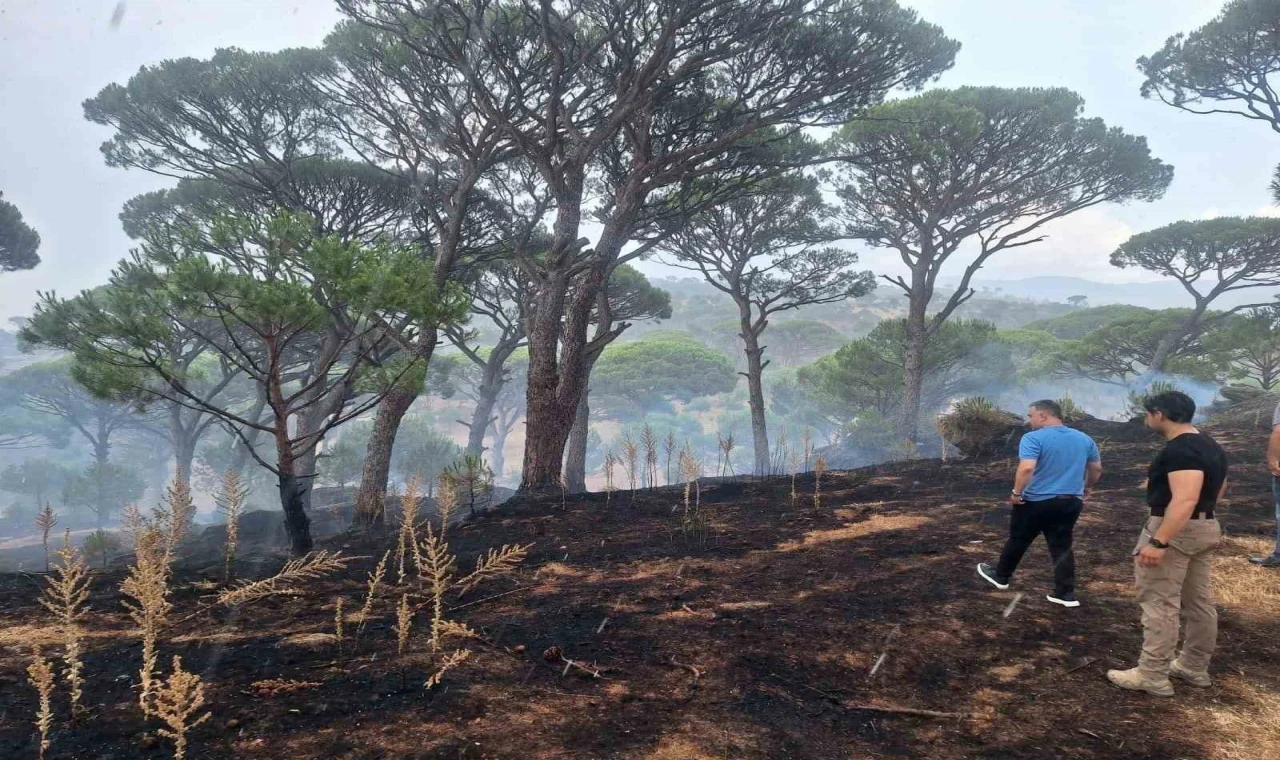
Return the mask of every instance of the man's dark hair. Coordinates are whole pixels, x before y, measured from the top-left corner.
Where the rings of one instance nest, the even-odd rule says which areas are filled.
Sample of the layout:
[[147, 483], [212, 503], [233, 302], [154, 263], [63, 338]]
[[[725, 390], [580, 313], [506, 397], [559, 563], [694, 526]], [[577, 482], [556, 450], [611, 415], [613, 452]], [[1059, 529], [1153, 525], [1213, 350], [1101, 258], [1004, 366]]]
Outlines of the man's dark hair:
[[1186, 394], [1180, 391], [1167, 391], [1149, 396], [1143, 401], [1143, 406], [1148, 413], [1162, 413], [1167, 420], [1176, 423], [1190, 423], [1194, 417], [1196, 409], [1195, 401]]
[[1034, 401], [1030, 404], [1030, 408], [1043, 412], [1049, 413], [1056, 419], [1063, 420], [1063, 412], [1060, 404], [1054, 400], [1046, 399]]

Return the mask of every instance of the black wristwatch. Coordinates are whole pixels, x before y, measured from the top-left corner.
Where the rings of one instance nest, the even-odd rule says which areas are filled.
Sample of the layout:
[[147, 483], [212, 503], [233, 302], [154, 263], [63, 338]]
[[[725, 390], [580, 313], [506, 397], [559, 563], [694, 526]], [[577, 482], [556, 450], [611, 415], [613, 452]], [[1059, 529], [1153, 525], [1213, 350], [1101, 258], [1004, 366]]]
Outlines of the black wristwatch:
[[1164, 550], [1169, 548], [1169, 544], [1161, 541], [1153, 536], [1149, 540], [1149, 544], [1156, 548]]

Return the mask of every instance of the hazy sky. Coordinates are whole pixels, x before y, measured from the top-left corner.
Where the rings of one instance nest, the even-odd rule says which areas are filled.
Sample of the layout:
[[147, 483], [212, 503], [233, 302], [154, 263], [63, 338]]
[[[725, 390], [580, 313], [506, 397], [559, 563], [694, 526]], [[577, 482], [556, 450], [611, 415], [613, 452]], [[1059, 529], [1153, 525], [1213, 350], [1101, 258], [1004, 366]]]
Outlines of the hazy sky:
[[[319, 43], [338, 17], [331, 0], [128, 0], [117, 28], [110, 23], [117, 0], [0, 0], [0, 189], [41, 233], [43, 264], [34, 271], [0, 275], [0, 318], [28, 312], [38, 290], [54, 289], [66, 295], [103, 282], [114, 263], [126, 253], [130, 243], [118, 227], [117, 212], [128, 198], [166, 183], [142, 171], [106, 168], [98, 149], [110, 131], [82, 119], [81, 102], [112, 82], [123, 82], [143, 65], [181, 56], [208, 57], [216, 47], [234, 46], [261, 51]], [[1155, 155], [1176, 166], [1176, 178], [1165, 198], [1155, 203], [1105, 207], [1080, 213], [1049, 229], [1050, 240], [991, 261], [984, 276], [990, 280], [1062, 273], [1106, 281], [1149, 280], [1152, 276], [1112, 269], [1106, 261], [1111, 250], [1133, 233], [1180, 219], [1232, 214], [1272, 213], [1267, 185], [1280, 155], [1280, 141], [1266, 126], [1231, 117], [1193, 116], [1140, 97], [1135, 58], [1158, 49], [1168, 35], [1200, 25], [1216, 14], [1221, 3], [1193, 0], [903, 0], [963, 44], [955, 67], [942, 78], [940, 85], [1064, 86], [1083, 94], [1088, 114], [1147, 137]], [[893, 271], [896, 257], [869, 251], [862, 260], [876, 271]]]

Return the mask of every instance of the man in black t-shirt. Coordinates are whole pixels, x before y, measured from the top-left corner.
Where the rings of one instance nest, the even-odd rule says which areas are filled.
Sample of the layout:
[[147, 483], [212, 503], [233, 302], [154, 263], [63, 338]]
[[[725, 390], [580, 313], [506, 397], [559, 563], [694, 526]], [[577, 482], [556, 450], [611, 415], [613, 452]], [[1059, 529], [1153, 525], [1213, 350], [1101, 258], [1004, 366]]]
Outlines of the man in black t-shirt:
[[[1210, 575], [1211, 557], [1222, 536], [1214, 510], [1225, 489], [1228, 469], [1226, 454], [1214, 440], [1191, 425], [1195, 410], [1194, 400], [1182, 393], [1174, 391], [1151, 396], [1145, 403], [1147, 425], [1161, 434], [1168, 442], [1150, 465], [1147, 484], [1147, 499], [1150, 515], [1134, 550], [1136, 583], [1144, 631], [1143, 649], [1136, 669], [1108, 671], [1108, 679], [1119, 687], [1172, 697], [1171, 676], [1197, 686], [1209, 686], [1208, 664], [1216, 646], [1217, 615], [1212, 594]], [[1180, 613], [1187, 619], [1182, 651], [1175, 656], [1178, 641]]]

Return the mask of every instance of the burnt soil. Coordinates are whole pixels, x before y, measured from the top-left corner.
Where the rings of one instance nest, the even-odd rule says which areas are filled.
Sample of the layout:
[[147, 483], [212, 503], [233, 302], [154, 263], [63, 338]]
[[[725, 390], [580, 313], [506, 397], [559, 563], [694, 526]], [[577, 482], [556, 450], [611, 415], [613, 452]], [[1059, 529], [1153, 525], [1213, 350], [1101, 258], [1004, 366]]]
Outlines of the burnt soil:
[[[397, 658], [393, 623], [398, 591], [381, 595], [356, 652], [350, 637], [357, 624], [348, 616], [346, 653], [317, 635], [312, 646], [286, 642], [286, 636], [333, 633], [333, 597], [358, 610], [365, 576], [390, 539], [339, 537], [321, 543], [362, 557], [341, 577], [313, 583], [302, 596], [279, 596], [230, 612], [218, 610], [181, 624], [161, 645], [164, 671], [175, 653], [204, 678], [211, 719], [191, 733], [191, 758], [1210, 758], [1216, 739], [1201, 708], [1232, 705], [1235, 692], [1217, 686], [1163, 700], [1117, 690], [1102, 678], [1105, 668], [1131, 666], [1141, 644], [1137, 608], [1132, 599], [1130, 553], [1144, 513], [1139, 485], [1156, 442], [1106, 444], [1106, 475], [1076, 532], [1082, 608], [1066, 611], [1045, 601], [1052, 575], [1043, 542], [1036, 542], [1009, 592], [996, 591], [974, 576], [975, 563], [994, 560], [1004, 537], [1012, 460], [909, 462], [824, 476], [822, 503], [813, 504], [813, 475], [799, 477], [800, 504], [790, 504], [790, 479], [709, 484], [700, 497], [714, 524], [706, 541], [681, 533], [679, 488], [542, 501], [519, 499], [450, 534], [465, 569], [490, 545], [533, 543], [524, 568], [454, 601], [451, 615], [483, 633], [470, 660], [425, 692], [434, 659], [425, 650], [426, 614], [417, 615], [410, 653]], [[68, 728], [63, 692], [48, 758], [171, 758], [171, 745], [136, 708], [140, 647], [118, 601], [119, 569], [94, 572], [86, 660], [85, 715]], [[36, 757], [34, 692], [24, 681], [30, 643], [51, 640], [47, 615], [35, 604], [39, 575], [6, 574], [0, 582], [0, 758]], [[1245, 674], [1262, 690], [1280, 691], [1280, 609], [1261, 616], [1224, 608], [1215, 672]], [[1237, 463], [1232, 496], [1221, 517], [1230, 533], [1271, 531], [1269, 482], [1256, 465], [1265, 433], [1219, 432]], [[192, 583], [216, 574], [215, 563], [187, 562], [179, 567], [174, 619], [190, 613], [209, 592]], [[268, 555], [240, 562], [241, 577], [263, 577], [284, 561]], [[861, 709], [867, 705], [965, 714], [961, 717], [889, 714]], [[261, 684], [272, 679], [306, 683], [284, 691]]]

